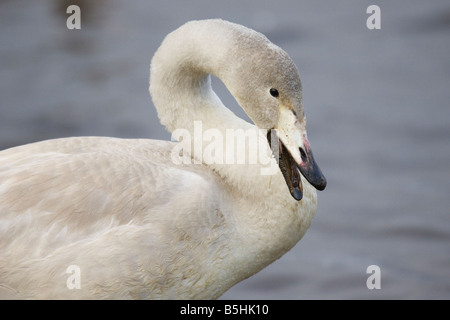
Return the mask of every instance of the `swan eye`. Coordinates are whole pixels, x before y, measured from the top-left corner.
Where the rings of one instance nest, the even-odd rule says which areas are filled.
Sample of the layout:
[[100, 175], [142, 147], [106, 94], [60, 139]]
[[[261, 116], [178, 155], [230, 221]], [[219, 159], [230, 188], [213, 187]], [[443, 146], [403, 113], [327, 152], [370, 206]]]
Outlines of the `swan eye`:
[[269, 91], [272, 96], [277, 98], [279, 95], [279, 93], [277, 89], [273, 88], [272, 87]]

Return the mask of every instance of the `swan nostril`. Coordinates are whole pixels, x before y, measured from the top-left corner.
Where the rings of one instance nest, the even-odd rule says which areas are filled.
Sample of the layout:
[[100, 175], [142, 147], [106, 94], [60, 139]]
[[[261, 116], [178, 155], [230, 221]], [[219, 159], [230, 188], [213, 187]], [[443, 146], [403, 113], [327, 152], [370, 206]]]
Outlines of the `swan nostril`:
[[306, 153], [303, 149], [304, 148], [299, 148], [299, 149], [301, 156], [303, 162], [306, 162], [307, 158]]

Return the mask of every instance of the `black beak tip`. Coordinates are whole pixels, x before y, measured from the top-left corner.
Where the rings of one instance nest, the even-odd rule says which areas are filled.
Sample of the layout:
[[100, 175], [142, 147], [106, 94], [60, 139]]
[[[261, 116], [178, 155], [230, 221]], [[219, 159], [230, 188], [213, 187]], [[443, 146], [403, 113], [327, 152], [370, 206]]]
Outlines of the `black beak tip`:
[[317, 190], [322, 191], [326, 188], [327, 182], [326, 178], [323, 175], [319, 180], [317, 184], [315, 186]]
[[309, 183], [315, 188], [320, 191], [324, 190], [326, 188], [327, 182], [327, 181], [325, 177], [322, 173], [320, 169], [315, 162], [311, 162], [314, 163], [310, 166], [301, 166], [299, 167], [300, 171]]

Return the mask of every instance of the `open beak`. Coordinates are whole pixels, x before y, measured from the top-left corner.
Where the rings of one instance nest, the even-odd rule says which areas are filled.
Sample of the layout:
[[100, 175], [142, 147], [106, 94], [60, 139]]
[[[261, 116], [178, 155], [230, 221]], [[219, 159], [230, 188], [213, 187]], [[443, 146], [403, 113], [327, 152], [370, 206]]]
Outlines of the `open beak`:
[[293, 198], [299, 201], [303, 198], [303, 189], [300, 174], [313, 186], [318, 190], [324, 190], [326, 186], [327, 182], [319, 167], [314, 159], [306, 133], [296, 118], [292, 113], [292, 116], [285, 117], [281, 117], [280, 124], [284, 126], [274, 130], [269, 130], [267, 136], [270, 145], [275, 155], [277, 155], [278, 164], [291, 194]]

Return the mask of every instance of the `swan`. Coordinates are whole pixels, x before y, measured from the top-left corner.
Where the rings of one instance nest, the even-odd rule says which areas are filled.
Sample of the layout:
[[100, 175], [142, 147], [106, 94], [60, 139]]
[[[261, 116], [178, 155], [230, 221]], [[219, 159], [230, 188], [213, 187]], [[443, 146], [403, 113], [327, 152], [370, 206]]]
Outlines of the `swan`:
[[[306, 121], [302, 104], [302, 88], [297, 68], [286, 52], [252, 29], [220, 19], [189, 21], [167, 36], [151, 60], [149, 90], [161, 122], [170, 132], [178, 134], [173, 141], [100, 137], [76, 137], [48, 140], [10, 148], [0, 152], [0, 297], [22, 299], [216, 299], [237, 283], [253, 275], [289, 251], [302, 237], [310, 225], [317, 208], [317, 191], [325, 188], [326, 180], [314, 159], [306, 133]], [[225, 107], [211, 88], [210, 74], [220, 78], [254, 124], [242, 120]], [[246, 143], [236, 143], [224, 153], [225, 162], [218, 158], [224, 145], [215, 140], [231, 136], [235, 139], [244, 134]], [[250, 157], [238, 162], [240, 154], [261, 154], [254, 162]]]

